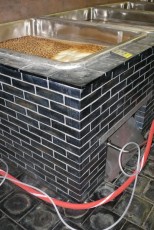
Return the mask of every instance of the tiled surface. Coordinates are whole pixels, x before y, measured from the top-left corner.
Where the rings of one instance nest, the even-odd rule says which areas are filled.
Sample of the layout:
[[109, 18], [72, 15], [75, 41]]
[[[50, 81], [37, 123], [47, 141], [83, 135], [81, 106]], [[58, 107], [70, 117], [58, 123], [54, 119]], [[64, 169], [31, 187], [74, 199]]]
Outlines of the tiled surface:
[[[0, 68], [0, 141], [1, 157], [6, 157], [35, 174], [39, 175], [45, 181], [53, 185], [53, 189], [61, 194], [66, 194], [70, 199], [81, 201], [86, 199], [104, 179], [105, 174], [106, 156], [106, 141], [109, 136], [132, 116], [137, 112], [140, 107], [146, 107], [143, 119], [140, 119], [139, 114], [135, 114], [138, 123], [142, 121], [142, 128], [146, 131], [149, 127], [154, 115], [154, 99], [152, 94], [154, 89], [153, 64], [154, 53], [153, 44], [153, 35], [150, 34], [142, 43], [132, 43], [133, 57], [129, 59], [125, 59], [114, 54], [110, 53], [100, 56], [95, 63], [90, 63], [83, 67], [61, 71], [51, 66], [44, 71], [44, 67], [40, 65], [37, 70], [36, 63], [32, 72], [32, 64], [24, 66], [21, 61], [19, 68], [11, 66], [12, 64], [1, 61]], [[153, 174], [153, 166], [149, 162], [149, 167], [145, 172], [146, 175]], [[122, 48], [129, 52], [130, 45], [126, 45]], [[151, 38], [151, 44], [147, 44]], [[4, 52], [3, 57], [8, 55]]]
[[[3, 186], [3, 198], [1, 195], [0, 204], [0, 229], [5, 230], [68, 230], [60, 221], [52, 206], [25, 193], [24, 191], [9, 183], [11, 190], [4, 189], [4, 187], [8, 188], [8, 182], [5, 182]], [[140, 176], [136, 192], [131, 205], [126, 215], [118, 225], [113, 228], [113, 230], [154, 230], [154, 180], [147, 174], [145, 174], [150, 161], [148, 161]], [[61, 208], [59, 209], [62, 216], [68, 224], [78, 230], [101, 230], [114, 223], [120, 217], [129, 201], [131, 189], [132, 185], [127, 190], [113, 201], [103, 206], [90, 210], [86, 211], [65, 210]], [[16, 166], [10, 165], [10, 174], [17, 170], [19, 170], [21, 174], [20, 179], [25, 182], [38, 187], [46, 191], [50, 191], [51, 197], [58, 197], [42, 180], [40, 180], [33, 175], [25, 173], [25, 171], [20, 168], [13, 168]], [[96, 200], [109, 194], [120, 185], [121, 176], [120, 174], [113, 183], [104, 183], [98, 187], [89, 200]], [[126, 166], [127, 170], [131, 173], [136, 161], [131, 160], [131, 162]], [[150, 153], [153, 154], [154, 146]], [[61, 198], [65, 200], [67, 198]]]

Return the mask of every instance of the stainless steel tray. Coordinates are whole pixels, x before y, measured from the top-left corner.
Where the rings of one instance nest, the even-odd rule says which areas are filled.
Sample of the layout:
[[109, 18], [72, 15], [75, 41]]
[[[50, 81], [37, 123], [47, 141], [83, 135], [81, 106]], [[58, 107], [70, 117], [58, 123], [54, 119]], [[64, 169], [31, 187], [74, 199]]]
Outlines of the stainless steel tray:
[[[103, 24], [114, 23], [118, 24], [123, 23], [137, 25], [149, 26], [153, 27], [154, 25], [154, 14], [153, 12], [141, 11], [135, 11], [122, 9], [118, 9], [110, 7], [107, 7], [107, 5], [103, 5], [105, 6], [100, 6], [87, 8], [65, 12], [49, 15], [48, 15], [44, 17], [49, 19], [54, 17], [63, 19], [77, 21], [75, 20], [81, 21], [85, 21]], [[112, 6], [114, 5], [113, 3]]]
[[15, 38], [20, 38], [26, 36], [33, 36], [45, 38], [55, 39], [69, 41], [84, 43], [96, 44], [105, 45], [107, 48], [103, 51], [90, 55], [87, 57], [74, 62], [70, 61], [68, 63], [64, 63], [34, 56], [16, 52], [11, 50], [4, 49], [0, 49], [0, 53], [4, 52], [11, 55], [15, 55], [16, 57], [20, 57], [29, 59], [31, 58], [35, 61], [41, 61], [41, 63], [51, 64], [56, 65], [60, 64], [65, 66], [74, 65], [82, 65], [90, 60], [94, 60], [99, 56], [111, 51], [116, 47], [124, 46], [123, 44], [129, 43], [146, 36], [146, 33], [137, 32], [133, 32], [126, 29], [122, 29], [110, 28], [109, 26], [101, 25], [100, 26], [95, 24], [89, 25], [82, 23], [76, 22], [72, 23], [72, 21], [65, 21], [56, 18], [52, 20], [39, 18], [35, 19], [32, 19], [2, 24], [0, 24], [0, 42]]
[[130, 1], [126, 2], [118, 3], [103, 5], [106, 7], [110, 7], [119, 9], [132, 10], [150, 11], [153, 11], [154, 13], [154, 5], [153, 3], [143, 2], [133, 2]]

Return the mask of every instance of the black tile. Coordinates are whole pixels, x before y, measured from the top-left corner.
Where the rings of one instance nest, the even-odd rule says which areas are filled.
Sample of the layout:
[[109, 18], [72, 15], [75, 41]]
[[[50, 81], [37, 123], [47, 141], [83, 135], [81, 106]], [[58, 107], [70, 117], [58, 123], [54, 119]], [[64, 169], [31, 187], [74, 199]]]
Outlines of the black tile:
[[134, 80], [138, 79], [140, 77], [139, 72], [137, 72], [131, 75], [131, 76], [127, 78], [127, 84], [132, 84], [130, 83], [134, 82]]
[[[65, 170], [66, 170], [66, 164], [59, 159], [55, 159], [57, 158], [53, 157], [53, 154], [50, 154], [50, 155], [46, 153], [43, 153], [43, 158], [49, 161], [52, 166], [52, 170], [54, 167], [54, 165], [57, 165]], [[46, 166], [45, 169], [47, 170]]]
[[32, 118], [32, 121], [35, 122], [30, 124], [32, 125], [36, 123], [37, 125], [38, 123], [38, 121], [48, 125], [50, 125], [50, 119], [37, 113], [33, 112], [29, 110], [28, 109], [27, 113], [30, 118]]
[[[142, 230], [142, 228], [138, 227], [138, 226], [133, 224], [129, 222], [126, 222], [126, 223], [121, 230]], [[149, 228], [148, 230], [150, 230]], [[151, 228], [151, 230], [152, 230], [152, 229]]]
[[0, 124], [0, 129], [1, 129], [9, 133], [10, 133], [10, 129], [4, 125], [2, 124]]
[[2, 211], [3, 211], [9, 216], [13, 219], [17, 221], [23, 217], [32, 207], [38, 203], [37, 200], [36, 200], [26, 193], [22, 192], [19, 191], [11, 194], [1, 203], [1, 207]]
[[113, 87], [117, 85], [119, 82], [119, 77], [117, 77], [115, 78], [110, 80], [110, 81], [103, 85], [102, 90], [102, 94], [103, 94], [108, 91]]
[[26, 114], [26, 110], [23, 108], [13, 103], [6, 101], [6, 106], [11, 109], [16, 111], [25, 115]]
[[69, 143], [63, 141], [55, 137], [53, 137], [53, 143], [58, 146], [62, 147], [62, 148], [67, 150], [68, 151], [72, 152], [76, 154], [80, 154], [80, 152], [79, 148], [69, 144]]
[[145, 66], [140, 70], [140, 75], [144, 74], [145, 73], [150, 70], [151, 66], [150, 68], [150, 64]]
[[146, 221], [143, 226], [145, 230], [153, 230], [154, 228], [154, 212], [153, 209]]
[[[110, 211], [103, 208], [96, 208], [89, 218], [87, 219], [83, 225], [85, 229], [92, 230], [101, 230], [105, 228], [109, 227], [116, 222], [119, 218], [119, 216], [118, 215], [113, 213]], [[118, 225], [114, 226], [114, 230], [120, 230], [124, 223], [123, 219]]]
[[114, 78], [123, 72], [125, 72], [128, 68], [128, 64], [126, 63], [122, 63], [122, 64], [118, 66], [112, 70], [113, 72], [113, 78]]
[[0, 103], [1, 105], [5, 105], [5, 103], [4, 99], [0, 98]]
[[15, 97], [15, 102], [20, 105], [24, 107], [23, 110], [25, 108], [26, 109], [27, 108], [31, 110], [37, 111], [37, 107], [36, 104], [32, 103], [29, 101], [27, 101], [17, 97]]
[[32, 125], [36, 127], [39, 127], [38, 122], [38, 121], [34, 119], [27, 116], [25, 116], [21, 114], [17, 114], [17, 118], [22, 121], [28, 124]]
[[40, 137], [34, 134], [33, 134], [30, 132], [21, 128], [20, 129], [20, 133], [23, 134], [23, 135], [28, 137], [29, 138], [34, 140], [35, 141], [39, 142], [40, 143], [41, 141]]
[[83, 109], [83, 108], [97, 99], [100, 98], [101, 94], [101, 89], [99, 89], [89, 95], [84, 99], [81, 101], [81, 109]]
[[[78, 162], [75, 162], [68, 158], [68, 157], [60, 155], [58, 152], [55, 152], [54, 154], [55, 160], [55, 164], [57, 159], [57, 161], [60, 161], [67, 165], [68, 164], [70, 166], [74, 167], [74, 168], [79, 170], [80, 166], [79, 166]], [[57, 170], [58, 171], [60, 171], [61, 173], [67, 176], [68, 176], [68, 175], [59, 170], [59, 167], [61, 167], [59, 164], [57, 166], [56, 164]], [[63, 166], [61, 169], [62, 171], [62, 168], [64, 169], [67, 167], [64, 167], [64, 164]], [[63, 172], [65, 172], [67, 171], [65, 170], [65, 171], [63, 169]], [[68, 170], [67, 173], [69, 173], [69, 172]], [[54, 159], [53, 160], [54, 162]]]
[[28, 143], [30, 143], [30, 139], [27, 137], [26, 137], [23, 135], [15, 131], [11, 131], [11, 134], [20, 139]]
[[13, 136], [13, 135], [6, 132], [3, 132], [5, 137], [9, 138], [10, 140], [20, 144], [20, 139], [17, 138]]
[[128, 77], [133, 74], [134, 70], [134, 66], [130, 68], [121, 74], [120, 75], [120, 81], [122, 81], [126, 79]]
[[50, 90], [43, 89], [38, 87], [36, 87], [36, 94], [42, 96], [51, 100], [54, 101], [58, 102], [63, 103], [63, 95], [60, 94], [52, 91]]
[[23, 73], [23, 80], [32, 84], [33, 85], [39, 85], [39, 86], [47, 88], [47, 80], [41, 78], [37, 76], [34, 76], [29, 74]]
[[53, 228], [59, 220], [56, 213], [49, 207], [51, 206], [42, 203], [36, 207], [23, 218], [20, 223], [22, 223], [20, 224], [26, 228], [26, 229], [31, 230], [36, 230], [40, 229], [47, 230], [52, 230]]
[[[39, 106], [38, 109], [39, 113], [47, 117], [63, 123], [64, 123], [64, 117], [62, 112], [61, 114], [57, 112], [50, 109], [42, 108], [44, 107]], [[42, 121], [43, 123], [47, 124], [49, 123], [43, 122], [43, 119]], [[48, 119], [44, 117], [44, 119], [50, 120]]]
[[4, 106], [0, 105], [0, 110], [7, 114], [12, 115], [10, 116], [16, 117], [16, 112]]
[[151, 55], [152, 53], [152, 48], [148, 48], [150, 49], [145, 50], [141, 55], [142, 60]]
[[69, 86], [58, 83], [57, 82], [49, 81], [49, 88], [55, 91], [60, 92], [64, 94], [69, 95], [76, 98], [80, 98], [81, 91], [80, 90], [76, 88], [70, 87]]
[[55, 136], [61, 139], [65, 140], [65, 134], [56, 129], [53, 128], [49, 126], [45, 125], [41, 123], [40, 125], [40, 129], [45, 132], [51, 135], [51, 136]]
[[[23, 151], [25, 151], [27, 154], [31, 155], [29, 151], [31, 151], [40, 155], [42, 155], [42, 152], [40, 150], [37, 149], [33, 145], [28, 144], [22, 141], [21, 143], [22, 145], [21, 146], [23, 148]], [[28, 152], [25, 149], [26, 148], [28, 150]], [[24, 148], [24, 147], [26, 147]]]
[[91, 124], [91, 128], [93, 129], [94, 128], [104, 120], [108, 117], [109, 113], [109, 109], [108, 109], [102, 113], [101, 114], [100, 116], [96, 117], [96, 118]]
[[[140, 226], [143, 224], [146, 219], [146, 218], [152, 207], [152, 205], [146, 201], [142, 199], [135, 196], [134, 197], [132, 203], [126, 215], [126, 219], [127, 218], [132, 222]], [[123, 211], [126, 207], [127, 206], [130, 199], [130, 194], [126, 193], [125, 192], [116, 206], [115, 206], [114, 210], [117, 214], [122, 215]]]
[[0, 201], [1, 201], [12, 192], [15, 188], [16, 187], [12, 184], [6, 181], [6, 182], [1, 185], [0, 194]]
[[51, 102], [50, 103], [51, 109], [57, 112], [67, 116], [71, 117], [75, 119], [78, 119], [79, 121], [80, 115], [79, 111], [77, 111], [62, 105], [57, 103]]
[[[76, 224], [70, 221], [66, 220], [65, 220], [68, 225], [77, 230], [82, 230], [84, 229], [80, 226], [79, 226]], [[68, 229], [64, 224], [60, 223], [54, 228], [52, 229], [55, 230], [67, 230]]]
[[100, 106], [106, 102], [110, 97], [110, 92], [108, 92], [106, 93], [99, 98], [98, 99], [98, 100], [91, 105], [91, 107], [92, 111], [93, 111]]
[[99, 78], [92, 83], [92, 90], [94, 90], [98, 88], [104, 84], [111, 80], [111, 75], [107, 74], [105, 74]]
[[19, 81], [15, 79], [13, 79], [12, 82], [13, 86], [14, 86], [22, 90], [27, 91], [31, 93], [35, 93], [34, 85], [28, 84], [22, 81]]
[[141, 61], [141, 57], [142, 56], [138, 55], [132, 58], [128, 61], [129, 67], [131, 67], [136, 64], [140, 62]]
[[76, 109], [80, 110], [81, 108], [81, 102], [78, 100], [72, 98], [66, 97], [65, 98], [65, 105], [73, 108]]
[[25, 99], [32, 102], [33, 103], [37, 103], [35, 104], [41, 105], [47, 107], [49, 107], [49, 101], [41, 97], [30, 94], [25, 92], [24, 95], [25, 93]]
[[2, 118], [6, 120], [8, 119], [8, 115], [0, 111], [0, 118]]
[[2, 124], [5, 125], [11, 129], [12, 129], [18, 132], [19, 131], [19, 127], [16, 125], [15, 125], [8, 121], [1, 119]]
[[11, 84], [11, 80], [10, 77], [0, 74], [0, 81], [8, 84]]
[[147, 187], [146, 187], [144, 192], [144, 196], [152, 202], [154, 203], [154, 195], [153, 197], [154, 193], [154, 181], [150, 181], [150, 182]]
[[27, 124], [23, 123], [25, 122], [19, 121], [19, 120], [9, 116], [9, 121], [16, 125], [18, 128], [18, 126], [23, 128], [27, 130], [28, 130], [28, 128]]
[[16, 223], [11, 220], [10, 218], [6, 217], [5, 217], [1, 219], [0, 222], [1, 230], [23, 230], [23, 228]]
[[146, 60], [144, 60], [139, 63], [135, 65], [135, 71], [139, 70], [140, 69], [146, 65]]
[[37, 129], [31, 126], [29, 126], [29, 131], [35, 134], [36, 134], [42, 138], [42, 137], [50, 141], [51, 141], [52, 138], [51, 135], [48, 134], [39, 129]]
[[81, 125], [79, 121], [74, 120], [70, 118], [66, 117], [66, 125], [71, 126], [69, 127], [75, 128], [80, 130], [81, 129]]
[[0, 92], [0, 97], [1, 97], [8, 100], [13, 102], [14, 100], [14, 96], [8, 93], [1, 91]]
[[76, 130], [71, 128], [72, 127], [68, 127], [59, 123], [55, 121], [52, 121], [52, 127], [58, 130], [66, 133], [75, 137], [79, 139], [80, 137], [80, 132]]
[[120, 83], [116, 85], [116, 86], [111, 89], [111, 96], [112, 96], [117, 93], [123, 88], [126, 86], [126, 81], [125, 80]]
[[24, 95], [23, 91], [12, 86], [7, 85], [3, 84], [3, 88], [4, 90], [5, 91], [12, 94], [22, 98], [24, 97]]
[[21, 73], [18, 71], [19, 70], [11, 67], [7, 67], [3, 65], [0, 65], [0, 73], [7, 75], [9, 75], [11, 77], [18, 78], [16, 79], [21, 79]]
[[65, 149], [62, 148], [48, 141], [43, 139], [42, 142], [42, 144], [51, 149], [52, 150], [54, 150], [62, 154], [62, 155], [66, 155], [66, 153]]

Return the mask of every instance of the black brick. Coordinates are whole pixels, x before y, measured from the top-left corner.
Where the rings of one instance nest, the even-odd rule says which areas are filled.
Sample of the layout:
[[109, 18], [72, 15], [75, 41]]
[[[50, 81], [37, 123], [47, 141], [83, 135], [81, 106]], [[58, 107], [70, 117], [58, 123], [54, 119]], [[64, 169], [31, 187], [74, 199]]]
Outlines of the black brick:
[[134, 66], [130, 68], [124, 72], [120, 75], [120, 81], [122, 81], [126, 79], [128, 77], [133, 74], [134, 70]]
[[20, 139], [28, 143], [30, 143], [30, 139], [21, 134], [16, 132], [17, 131], [11, 131], [11, 134]]
[[22, 134], [34, 140], [35, 141], [40, 142], [41, 140], [39, 136], [38, 138], [38, 136], [33, 134], [28, 131], [25, 130], [21, 128], [20, 129], [21, 134]]
[[[64, 116], [63, 115], [56, 112], [52, 110], [44, 108], [40, 106], [38, 108], [39, 113], [45, 116], [54, 120], [56, 120], [62, 123], [64, 123]], [[45, 123], [44, 121], [43, 123]]]
[[7, 93], [2, 91], [0, 91], [0, 97], [1, 97], [8, 100], [13, 102], [14, 100], [14, 99], [13, 95]]
[[7, 67], [2, 65], [0, 65], [0, 73], [7, 75], [10, 75], [8, 76], [16, 78], [21, 79], [21, 73], [18, 71], [19, 70], [11, 67]]
[[21, 143], [20, 139], [13, 136], [13, 135], [6, 132], [4, 132], [4, 136], [15, 142], [20, 144]]
[[61, 139], [65, 140], [65, 134], [56, 129], [53, 129], [52, 127], [42, 124], [40, 124], [40, 129], [47, 133], [51, 134], [50, 135], [59, 137]]
[[31, 111], [28, 110], [27, 112], [28, 116], [34, 119], [34, 125], [36, 121], [37, 123], [39, 121], [48, 125], [50, 125], [50, 119], [37, 113], [35, 113]]
[[60, 113], [66, 115], [75, 119], [79, 119], [80, 117], [80, 113], [77, 111], [67, 107], [60, 104], [54, 103], [55, 102], [50, 102], [51, 109]]
[[1, 105], [5, 105], [5, 103], [4, 99], [0, 98], [0, 103]]
[[23, 108], [13, 103], [9, 102], [6, 101], [6, 105], [7, 107], [20, 113], [25, 115], [26, 114], [26, 110]]
[[35, 92], [34, 87], [33, 85], [25, 83], [26, 82], [20, 81], [13, 79], [12, 82], [13, 86], [14, 86], [22, 90], [27, 91], [31, 93], [34, 93]]
[[12, 86], [7, 85], [3, 84], [3, 87], [4, 91], [5, 91], [12, 94], [17, 96], [23, 98], [23, 91], [20, 90]]
[[6, 120], [8, 119], [8, 118], [7, 114], [4, 113], [0, 111], [0, 118], [2, 118]]
[[40, 77], [27, 74], [23, 73], [23, 80], [30, 83], [34, 85], [39, 85], [39, 86], [47, 88], [47, 80], [40, 78]]
[[42, 142], [42, 144], [51, 149], [52, 150], [53, 150], [62, 154], [62, 155], [66, 155], [66, 151], [62, 148], [48, 141], [43, 139]]
[[10, 116], [16, 117], [16, 112], [4, 106], [0, 105], [0, 110], [7, 114], [12, 115]]
[[110, 92], [108, 92], [106, 93], [100, 97], [97, 101], [93, 103], [91, 107], [92, 109], [92, 111], [99, 107], [100, 106], [107, 101], [110, 97]]
[[15, 125], [8, 121], [1, 119], [2, 124], [5, 125], [10, 128], [14, 130], [19, 131], [19, 127]]
[[52, 91], [44, 89], [37, 87], [36, 88], [36, 93], [39, 95], [49, 99], [53, 101], [54, 101], [58, 102], [63, 103], [63, 96], [62, 95]]
[[17, 114], [18, 119], [26, 123], [34, 126], [36, 127], [40, 126], [38, 124], [38, 121], [30, 118], [26, 116], [19, 114]]
[[29, 126], [29, 131], [35, 134], [37, 134], [37, 135], [50, 141], [52, 140], [51, 135], [48, 134], [42, 131], [31, 126]]
[[80, 98], [81, 97], [80, 94], [81, 96], [81, 91], [78, 89], [64, 85], [56, 82], [50, 81], [49, 82], [49, 88], [58, 92], [60, 92], [64, 94], [69, 95], [76, 98]]
[[5, 82], [3, 83], [11, 84], [11, 79], [7, 76], [1, 75], [0, 73], [0, 82]]
[[30, 94], [25, 92], [25, 99], [26, 99], [34, 103], [45, 106], [45, 107], [49, 107], [49, 101], [45, 99], [44, 99], [41, 97]]
[[111, 92], [111, 96], [112, 96], [117, 93], [118, 93], [120, 89], [125, 87], [126, 85], [126, 80], [123, 81], [115, 86], [115, 87], [112, 88]]
[[17, 97], [15, 97], [15, 102], [20, 105], [24, 107], [25, 108], [27, 108], [31, 110], [37, 111], [37, 107], [36, 104], [30, 102]]
[[61, 140], [55, 137], [53, 137], [53, 143], [58, 146], [62, 147], [62, 148], [67, 150], [76, 154], [80, 154], [80, 149], [72, 145], [68, 144], [68, 143]]
[[28, 130], [28, 128], [27, 124], [23, 123], [25, 122], [20, 121], [17, 119], [9, 116], [9, 121], [13, 123], [17, 126], [21, 127]]
[[75, 130], [70, 127], [68, 127], [64, 125], [57, 123], [59, 122], [52, 121], [52, 127], [58, 130], [73, 136], [79, 139], [80, 137], [80, 133], [76, 130]]

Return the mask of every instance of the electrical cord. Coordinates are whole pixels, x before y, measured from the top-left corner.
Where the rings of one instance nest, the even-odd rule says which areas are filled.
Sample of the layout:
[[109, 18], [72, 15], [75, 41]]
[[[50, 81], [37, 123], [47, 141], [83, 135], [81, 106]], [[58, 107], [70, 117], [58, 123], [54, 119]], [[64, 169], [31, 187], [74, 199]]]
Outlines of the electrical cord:
[[[150, 130], [146, 148], [142, 159], [140, 163], [140, 150], [139, 146], [135, 143], [134, 143], [138, 149], [138, 155], [137, 168], [133, 174], [131, 175], [127, 175], [129, 178], [118, 189], [105, 198], [100, 199], [100, 200], [82, 204], [75, 204], [67, 202], [65, 202], [49, 197], [45, 192], [40, 190], [40, 189], [33, 187], [35, 186], [28, 185], [18, 180], [7, 173], [8, 170], [6, 166], [6, 172], [2, 170], [0, 170], [0, 175], [2, 175], [1, 178], [3, 178], [3, 184], [6, 178], [7, 179], [11, 181], [15, 184], [31, 194], [36, 196], [43, 200], [53, 204], [58, 215], [61, 220], [66, 227], [72, 230], [77, 230], [70, 226], [64, 221], [59, 212], [59, 211], [55, 205], [60, 206], [64, 208], [68, 208], [78, 210], [88, 209], [92, 208], [97, 207], [108, 202], [112, 200], [122, 193], [131, 183], [135, 180], [131, 197], [129, 202], [123, 214], [113, 225], [109, 227], [104, 229], [104, 230], [108, 230], [112, 228], [119, 223], [124, 216], [128, 210], [134, 195], [135, 189], [136, 187], [138, 174], [141, 170], [145, 164], [149, 154], [153, 138], [154, 132], [154, 122], [153, 120]], [[125, 173], [122, 168], [121, 161], [121, 156], [125, 148], [129, 143], [122, 148], [120, 153], [119, 156], [119, 164], [121, 168], [125, 175], [126, 175]]]
[[[135, 143], [134, 142], [130, 142], [123, 146], [123, 147], [120, 152], [119, 157], [119, 165], [121, 170], [124, 174], [125, 175], [129, 177], [132, 176], [124, 172], [123, 167], [122, 169], [121, 159], [123, 151], [128, 145], [132, 144], [136, 145], [136, 146], [138, 150], [138, 157], [137, 166], [137, 170], [135, 174], [132, 175], [135, 176], [136, 176], [134, 184], [133, 189], [130, 200], [125, 210], [121, 216], [115, 223], [108, 227], [101, 230], [109, 230], [111, 229], [119, 223], [123, 218], [126, 214], [130, 206], [134, 195], [137, 182], [138, 173], [140, 172], [140, 150], [139, 146]], [[57, 214], [62, 223], [69, 229], [72, 230], [76, 230], [76, 229], [67, 224], [63, 218], [62, 217], [55, 203], [52, 198], [48, 196], [48, 194], [34, 186], [18, 181], [21, 185], [28, 186], [33, 189], [34, 189], [39, 192], [43, 195], [48, 198], [54, 207]], [[3, 178], [2, 183], [1, 181], [0, 186], [4, 183], [6, 179], [12, 182], [16, 182], [16, 180], [8, 178], [7, 179], [8, 171], [8, 167], [6, 163], [2, 160], [6, 167], [6, 172], [4, 176], [0, 176], [0, 178]], [[100, 206], [109, 198], [107, 197], [103, 202], [99, 203], [96, 207]], [[36, 194], [35, 194], [36, 196], [38, 195]]]

